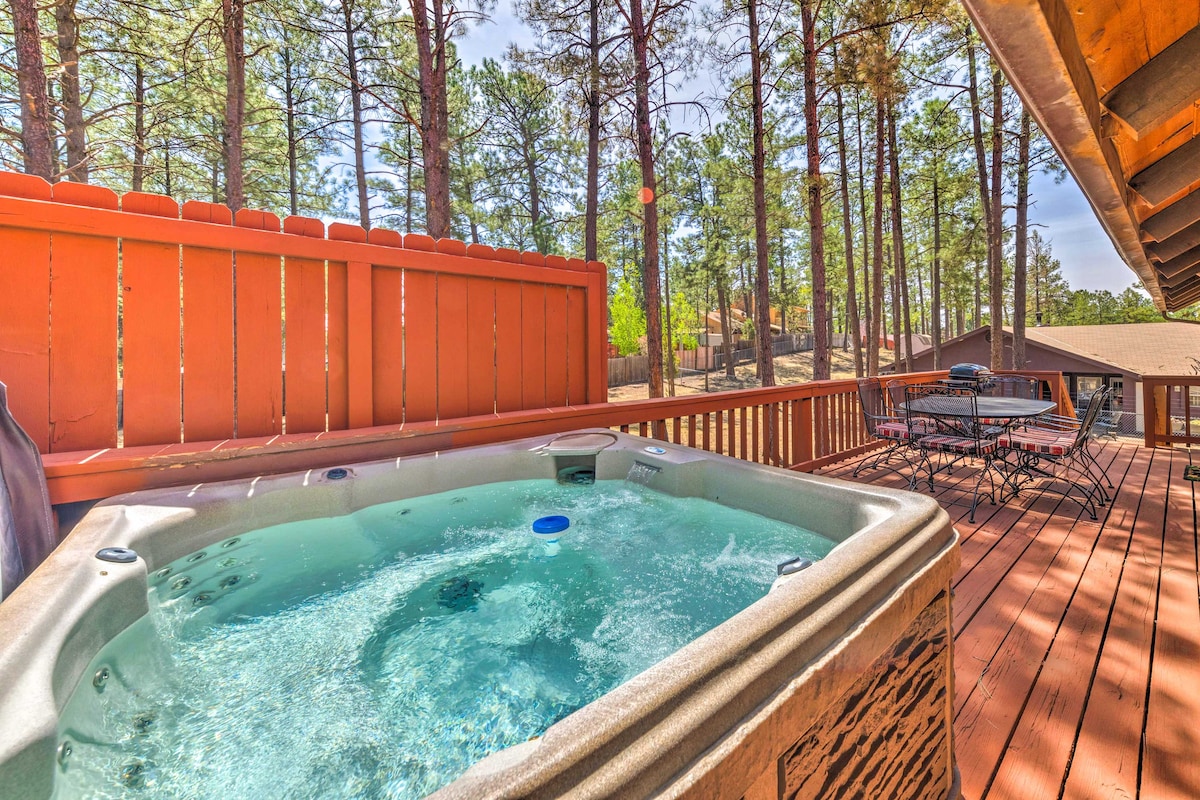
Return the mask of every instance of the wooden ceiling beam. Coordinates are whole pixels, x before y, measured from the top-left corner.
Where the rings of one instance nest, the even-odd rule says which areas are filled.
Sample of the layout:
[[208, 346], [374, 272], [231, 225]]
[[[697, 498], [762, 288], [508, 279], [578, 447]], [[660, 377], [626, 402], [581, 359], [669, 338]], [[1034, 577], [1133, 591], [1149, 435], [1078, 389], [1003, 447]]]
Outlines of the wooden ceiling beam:
[[1157, 277], [1146, 256], [1141, 242], [1139, 225], [1126, 202], [1127, 192], [1120, 160], [1113, 142], [1103, 137], [1100, 130], [1103, 111], [1088, 65], [1076, 38], [1071, 14], [1061, 0], [963, 0], [966, 10], [1019, 95], [1075, 179], [1119, 253], [1143, 283], [1158, 309], [1166, 308]]
[[1185, 272], [1200, 263], [1200, 247], [1195, 247], [1162, 264], [1157, 269], [1162, 281], [1169, 281], [1176, 276]]
[[1186, 196], [1145, 220], [1141, 224], [1142, 231], [1147, 234], [1155, 241], [1162, 242], [1188, 227], [1195, 222], [1200, 221], [1200, 192], [1195, 192]]
[[1129, 181], [1129, 187], [1145, 200], [1151, 206], [1159, 205], [1186, 188], [1200, 178], [1200, 138], [1193, 138], [1134, 175]]
[[1174, 280], [1163, 282], [1163, 288], [1165, 292], [1169, 292], [1175, 294], [1188, 290], [1196, 286], [1200, 285], [1200, 278], [1195, 269], [1179, 274]]
[[1182, 294], [1177, 295], [1173, 294], [1169, 295], [1166, 305], [1168, 311], [1177, 311], [1188, 307], [1200, 300], [1200, 286]]
[[1150, 244], [1146, 246], [1147, 253], [1160, 262], [1166, 262], [1200, 245], [1200, 220], [1172, 236], [1155, 244]]
[[1139, 139], [1200, 99], [1200, 71], [1195, 67], [1200, 60], [1200, 28], [1194, 28], [1166, 48], [1109, 92], [1101, 101], [1113, 117], [1118, 120], [1132, 139]]

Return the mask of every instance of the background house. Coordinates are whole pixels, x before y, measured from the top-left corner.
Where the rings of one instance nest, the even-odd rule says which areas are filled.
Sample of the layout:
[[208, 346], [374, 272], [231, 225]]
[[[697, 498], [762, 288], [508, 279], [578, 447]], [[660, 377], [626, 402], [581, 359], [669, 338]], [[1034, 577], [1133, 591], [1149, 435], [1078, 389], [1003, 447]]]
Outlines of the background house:
[[[1032, 370], [1055, 370], [1063, 372], [1073, 398], [1085, 397], [1102, 385], [1112, 386], [1114, 393], [1114, 408], [1120, 430], [1130, 432], [1143, 430], [1141, 380], [1144, 375], [1200, 375], [1200, 325], [1183, 322], [1165, 322], [1157, 323], [1046, 327], [1035, 327], [1026, 329], [1026, 366]], [[988, 364], [990, 356], [991, 329], [984, 326], [942, 344], [942, 367], [964, 362]], [[933, 370], [933, 351], [917, 349], [913, 357], [914, 370]], [[1004, 328], [1005, 364], [1011, 363], [1012, 329]], [[1190, 398], [1191, 405], [1200, 407], [1200, 397]]]

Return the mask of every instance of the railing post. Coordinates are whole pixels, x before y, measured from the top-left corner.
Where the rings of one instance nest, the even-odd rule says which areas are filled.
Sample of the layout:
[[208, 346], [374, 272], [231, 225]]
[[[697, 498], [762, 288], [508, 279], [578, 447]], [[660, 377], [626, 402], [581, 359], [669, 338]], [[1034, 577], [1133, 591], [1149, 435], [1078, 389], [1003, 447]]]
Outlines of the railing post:
[[587, 377], [586, 402], [590, 404], [606, 402], [608, 385], [606, 372], [608, 351], [607, 326], [607, 280], [605, 263], [597, 261], [589, 261], [586, 267], [588, 276], [587, 291], [587, 322], [586, 373]]
[[1145, 377], [1143, 381], [1144, 440], [1145, 446], [1149, 448], [1157, 447], [1162, 442], [1170, 446], [1169, 411], [1167, 386]]

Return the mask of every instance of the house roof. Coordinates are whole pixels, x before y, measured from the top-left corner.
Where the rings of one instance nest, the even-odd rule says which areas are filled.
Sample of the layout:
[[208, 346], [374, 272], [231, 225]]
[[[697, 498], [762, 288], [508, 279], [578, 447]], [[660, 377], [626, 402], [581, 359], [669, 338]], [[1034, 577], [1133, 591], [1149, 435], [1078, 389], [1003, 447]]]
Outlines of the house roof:
[[[1132, 375], [1194, 375], [1200, 367], [1200, 324], [1164, 321], [1155, 323], [1034, 327], [1026, 328], [1026, 337], [1029, 344], [1095, 364], [1099, 368]], [[943, 348], [976, 337], [986, 336], [991, 328], [984, 326], [943, 342]], [[1006, 339], [1011, 340], [1012, 328], [1004, 327]], [[917, 350], [913, 356], [922, 357], [927, 351]]]
[[1175, 0], [1091, 0], [1069, 3], [1040, 0], [964, 0], [964, 4], [1012, 83], [1082, 189], [1119, 253], [1142, 281], [1160, 311], [1177, 310], [1200, 302], [1200, 128], [1196, 123], [1196, 103], [1200, 98], [1200, 6]]
[[1124, 372], [1140, 375], [1191, 375], [1200, 365], [1200, 325], [1183, 322], [1163, 322], [1157, 323], [1040, 327], [1026, 329], [1026, 340], [1123, 368]]

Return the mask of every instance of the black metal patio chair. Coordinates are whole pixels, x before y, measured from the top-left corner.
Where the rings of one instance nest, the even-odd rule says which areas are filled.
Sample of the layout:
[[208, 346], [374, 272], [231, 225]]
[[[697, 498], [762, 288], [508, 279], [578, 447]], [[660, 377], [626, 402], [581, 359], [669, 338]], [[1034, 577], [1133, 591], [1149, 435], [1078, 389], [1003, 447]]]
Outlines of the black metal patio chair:
[[[1093, 520], [1097, 519], [1097, 508], [1112, 500], [1101, 483], [1101, 479], [1108, 480], [1106, 472], [1088, 449], [1096, 422], [1107, 400], [1108, 387], [1103, 387], [1094, 394], [1082, 420], [1055, 415], [1042, 416], [998, 437], [999, 444], [1002, 449], [1016, 454], [1017, 462], [1014, 472], [1029, 476], [1040, 475], [1051, 478], [1067, 485], [1067, 489], [1060, 493], [1080, 503]], [[1010, 482], [1015, 494], [1023, 485], [1014, 480]], [[1059, 468], [1047, 470], [1042, 467], [1043, 463]], [[1072, 488], [1078, 492], [1079, 499], [1072, 494]], [[1099, 477], [1093, 470], [1099, 471]]]
[[1026, 399], [1040, 399], [1041, 391], [1041, 383], [1039, 379], [1029, 376], [1007, 375], [995, 375], [988, 378], [982, 388], [980, 395], [994, 397], [1008, 397]]
[[874, 439], [889, 442], [887, 447], [862, 461], [856, 466], [852, 474], [857, 477], [862, 470], [884, 467], [899, 472], [899, 468], [890, 464], [892, 457], [900, 457], [911, 470], [913, 466], [905, 454], [911, 437], [908, 426], [904, 418], [895, 414], [886, 401], [880, 379], [876, 377], [858, 378], [858, 392], [865, 426], [868, 434]]
[[[914, 439], [915, 445], [923, 455], [921, 463], [927, 470], [929, 490], [933, 492], [933, 476], [939, 469], [934, 468], [931, 454], [951, 456], [953, 463], [962, 458], [973, 458], [983, 463], [973, 489], [969, 520], [973, 522], [984, 479], [989, 483], [988, 499], [994, 506], [996, 502], [996, 476], [1004, 486], [1005, 477], [996, 464], [998, 446], [997, 439], [987, 434], [979, 419], [976, 393], [973, 389], [952, 388], [941, 386], [910, 386], [905, 389], [906, 399], [905, 408], [908, 413], [926, 415], [937, 420], [940, 431]], [[914, 470], [914, 487], [916, 474]]]

